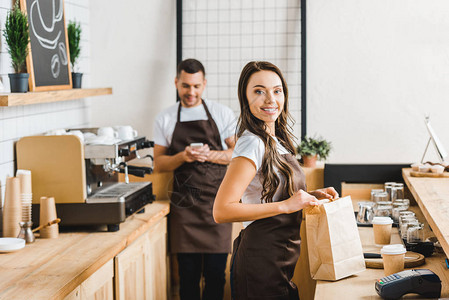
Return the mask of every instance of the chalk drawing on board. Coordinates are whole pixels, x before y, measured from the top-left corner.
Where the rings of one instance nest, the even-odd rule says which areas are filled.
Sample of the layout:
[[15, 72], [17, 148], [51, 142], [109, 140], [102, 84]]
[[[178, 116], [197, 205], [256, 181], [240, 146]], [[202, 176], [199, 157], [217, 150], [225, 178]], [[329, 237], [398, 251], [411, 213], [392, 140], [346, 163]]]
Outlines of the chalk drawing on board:
[[27, 14], [30, 31], [30, 36], [29, 53], [27, 59], [27, 68], [30, 75], [29, 81], [30, 87], [30, 91], [44, 91], [66, 89], [72, 88], [71, 73], [69, 60], [67, 30], [65, 25], [64, 6], [64, 0], [20, 0], [21, 7]]
[[[67, 53], [65, 45], [58, 42], [62, 34], [62, 30], [54, 31], [56, 23], [61, 21], [63, 17], [63, 0], [52, 0], [52, 11], [50, 23], [49, 25], [46, 24], [41, 12], [39, 0], [34, 0], [31, 5], [29, 16], [31, 29], [37, 40], [42, 47], [51, 50], [55, 50], [56, 53], [52, 55], [50, 68], [53, 78], [58, 78], [60, 74], [61, 64], [66, 65], [68, 64]], [[58, 11], [56, 11], [56, 1], [58, 1], [59, 7]], [[51, 38], [46, 38], [44, 37], [50, 33]]]

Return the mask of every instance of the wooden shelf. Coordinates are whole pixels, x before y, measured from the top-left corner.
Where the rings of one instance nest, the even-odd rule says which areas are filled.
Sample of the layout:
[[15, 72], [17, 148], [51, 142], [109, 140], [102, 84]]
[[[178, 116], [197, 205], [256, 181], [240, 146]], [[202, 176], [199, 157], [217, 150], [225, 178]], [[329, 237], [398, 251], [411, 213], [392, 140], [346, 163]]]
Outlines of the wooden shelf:
[[0, 93], [0, 106], [16, 106], [43, 103], [62, 101], [84, 98], [103, 95], [107, 95], [112, 94], [112, 88], [92, 88], [88, 89], [73, 89], [38, 92], [16, 93]]

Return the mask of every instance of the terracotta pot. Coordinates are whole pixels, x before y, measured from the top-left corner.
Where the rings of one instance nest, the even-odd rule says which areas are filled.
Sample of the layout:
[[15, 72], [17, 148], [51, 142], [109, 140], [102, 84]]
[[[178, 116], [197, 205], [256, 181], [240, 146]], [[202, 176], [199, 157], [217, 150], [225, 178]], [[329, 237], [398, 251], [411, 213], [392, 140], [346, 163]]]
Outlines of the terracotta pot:
[[317, 155], [313, 155], [315, 156], [302, 156], [303, 164], [304, 167], [312, 167], [310, 168], [316, 167]]

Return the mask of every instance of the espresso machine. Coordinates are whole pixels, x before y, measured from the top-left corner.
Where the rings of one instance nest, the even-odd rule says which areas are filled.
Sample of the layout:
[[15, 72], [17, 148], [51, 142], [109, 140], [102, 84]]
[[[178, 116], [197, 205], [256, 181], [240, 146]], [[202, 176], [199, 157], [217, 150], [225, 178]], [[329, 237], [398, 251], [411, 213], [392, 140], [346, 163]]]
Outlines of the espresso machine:
[[[131, 140], [117, 140], [113, 143], [105, 144], [84, 144], [76, 135], [51, 135], [49, 136], [30, 136], [22, 138], [16, 143], [17, 161], [17, 168], [31, 170], [32, 174], [32, 188], [33, 192], [32, 217], [33, 224], [39, 224], [39, 207], [40, 197], [54, 197], [56, 205], [57, 215], [61, 220], [60, 226], [107, 225], [107, 231], [117, 231], [121, 222], [125, 221], [126, 217], [138, 211], [147, 204], [151, 203], [154, 199], [153, 191], [151, 182], [129, 182], [128, 174], [141, 177], [152, 173], [152, 168], [127, 165], [129, 161], [139, 157], [138, 150], [153, 147], [154, 143], [143, 137], [136, 137]], [[76, 128], [77, 131], [96, 134], [97, 128]], [[125, 182], [119, 182], [118, 173], [125, 173]]]

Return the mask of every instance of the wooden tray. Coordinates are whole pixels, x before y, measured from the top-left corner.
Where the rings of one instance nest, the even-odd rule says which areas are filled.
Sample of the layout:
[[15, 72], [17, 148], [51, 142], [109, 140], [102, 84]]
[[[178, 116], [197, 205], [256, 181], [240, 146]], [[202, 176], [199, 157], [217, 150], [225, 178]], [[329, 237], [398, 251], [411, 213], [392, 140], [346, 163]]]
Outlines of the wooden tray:
[[410, 174], [413, 177], [429, 177], [440, 178], [445, 177], [449, 178], [449, 172], [444, 172], [440, 174], [435, 173], [427, 172], [411, 171]]
[[[425, 258], [422, 254], [414, 252], [406, 252], [405, 257], [406, 257], [405, 262], [404, 264], [405, 268], [410, 268], [420, 266], [424, 264], [425, 262]], [[383, 260], [380, 258], [372, 259], [374, 258], [368, 258], [370, 259], [365, 259], [365, 263], [367, 268], [382, 269], [383, 269]]]

